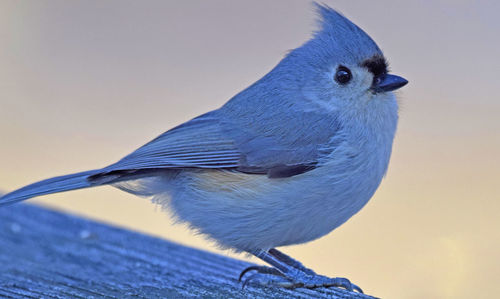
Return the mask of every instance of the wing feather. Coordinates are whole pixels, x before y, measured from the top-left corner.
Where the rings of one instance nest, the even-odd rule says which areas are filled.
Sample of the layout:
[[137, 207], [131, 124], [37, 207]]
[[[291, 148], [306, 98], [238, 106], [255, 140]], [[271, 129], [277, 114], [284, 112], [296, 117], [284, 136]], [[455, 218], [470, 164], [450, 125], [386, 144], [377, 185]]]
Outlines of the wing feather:
[[[317, 166], [317, 159], [319, 155], [317, 143], [304, 140], [300, 144], [293, 140], [281, 140], [253, 131], [253, 126], [243, 126], [236, 120], [230, 120], [219, 116], [219, 109], [200, 116], [170, 130], [133, 152], [116, 163], [102, 169], [101, 173], [90, 177], [91, 180], [113, 175], [130, 175], [139, 172], [156, 171], [161, 169], [203, 168], [210, 169], [232, 169], [247, 173], [266, 174], [271, 178], [277, 178], [293, 176], [312, 170]], [[318, 119], [314, 124], [319, 125], [323, 123]], [[321, 143], [327, 142], [328, 138], [322, 138]]]
[[226, 136], [221, 128], [218, 118], [214, 116], [214, 112], [210, 112], [185, 123], [166, 132], [122, 159], [116, 163], [109, 166], [103, 169], [104, 172], [110, 172], [122, 170], [140, 169], [177, 168], [234, 168], [238, 167], [242, 154], [232, 139]]

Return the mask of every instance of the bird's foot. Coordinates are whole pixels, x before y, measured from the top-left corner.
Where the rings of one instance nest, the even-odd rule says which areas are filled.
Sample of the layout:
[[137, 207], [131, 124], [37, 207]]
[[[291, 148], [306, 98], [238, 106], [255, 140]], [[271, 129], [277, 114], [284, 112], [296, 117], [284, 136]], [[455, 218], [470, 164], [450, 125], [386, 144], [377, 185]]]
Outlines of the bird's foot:
[[322, 287], [340, 287], [350, 291], [356, 291], [363, 294], [363, 290], [345, 278], [331, 278], [317, 274], [304, 266], [298, 261], [279, 251], [274, 248], [266, 251], [260, 250], [251, 253], [274, 267], [258, 266], [252, 266], [247, 268], [241, 272], [239, 279], [240, 282], [247, 273], [255, 271], [246, 278], [243, 282], [243, 288], [251, 282], [261, 286], [269, 286], [282, 287], [291, 289], [300, 287], [312, 289]]
[[[243, 281], [242, 288], [243, 288], [251, 282], [253, 282], [261, 286], [271, 286], [273, 285], [278, 286], [279, 284], [277, 279], [279, 278], [280, 281], [287, 281], [282, 273], [278, 270], [274, 268], [265, 266], [250, 266], [245, 269], [240, 273], [238, 281], [241, 282], [246, 273], [253, 271], [257, 271], [251, 274]], [[262, 278], [267, 278], [267, 280], [262, 280]]]
[[250, 283], [267, 287], [281, 287], [290, 289], [299, 288], [306, 288], [311, 289], [323, 287], [340, 287], [350, 291], [356, 291], [360, 293], [363, 293], [362, 289], [345, 278], [330, 278], [325, 276], [314, 274], [310, 274], [312, 270], [307, 271], [291, 268], [285, 273], [271, 267], [261, 266], [250, 266], [241, 272], [239, 280], [241, 281], [246, 274], [252, 271], [256, 272], [251, 274], [243, 281], [243, 288]]

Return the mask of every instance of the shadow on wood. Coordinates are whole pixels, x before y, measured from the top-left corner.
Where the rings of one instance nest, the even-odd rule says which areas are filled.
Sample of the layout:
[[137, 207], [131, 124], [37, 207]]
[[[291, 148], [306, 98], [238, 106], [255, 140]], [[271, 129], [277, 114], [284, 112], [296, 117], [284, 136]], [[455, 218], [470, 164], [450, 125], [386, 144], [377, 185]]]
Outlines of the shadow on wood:
[[82, 297], [115, 298], [178, 298], [191, 297], [214, 298], [288, 298], [292, 297], [309, 298], [373, 298], [339, 289], [320, 289], [316, 290], [300, 289], [290, 290], [271, 288], [247, 287], [243, 290], [237, 280], [239, 273], [250, 264], [245, 262], [186, 247], [160, 239], [68, 215], [27, 204], [19, 204], [0, 209], [0, 297], [11, 298], [67, 297], [76, 298]]

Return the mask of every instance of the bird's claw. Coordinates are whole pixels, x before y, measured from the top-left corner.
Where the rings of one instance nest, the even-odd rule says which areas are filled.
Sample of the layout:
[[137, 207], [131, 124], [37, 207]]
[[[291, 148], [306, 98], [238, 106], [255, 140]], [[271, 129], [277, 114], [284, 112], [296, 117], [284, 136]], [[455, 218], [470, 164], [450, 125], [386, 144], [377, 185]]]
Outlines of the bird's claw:
[[253, 274], [243, 281], [242, 288], [245, 288], [246, 285], [253, 280], [255, 280], [258, 276], [262, 274], [267, 275], [265, 274], [270, 275], [277, 277], [284, 277], [284, 276], [280, 271], [276, 269], [271, 267], [261, 266], [250, 266], [245, 269], [240, 273], [238, 281], [241, 282], [245, 274], [251, 271], [255, 271], [257, 272]]
[[359, 293], [363, 293], [362, 289], [356, 285], [352, 283], [346, 278], [336, 277], [338, 278], [326, 278], [331, 281], [324, 283], [325, 284], [318, 286], [321, 287], [340, 287], [352, 292], [352, 291], [356, 291]]

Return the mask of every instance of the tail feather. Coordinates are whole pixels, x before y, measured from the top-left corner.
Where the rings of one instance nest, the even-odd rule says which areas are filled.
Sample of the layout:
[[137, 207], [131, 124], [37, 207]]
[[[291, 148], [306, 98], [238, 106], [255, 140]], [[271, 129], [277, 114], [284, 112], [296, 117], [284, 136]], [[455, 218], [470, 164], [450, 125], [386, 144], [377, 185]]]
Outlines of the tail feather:
[[21, 188], [0, 197], [0, 207], [8, 205], [34, 197], [54, 193], [85, 188], [100, 185], [88, 181], [87, 178], [99, 172], [99, 170], [92, 170], [73, 174], [56, 177], [40, 181]]

